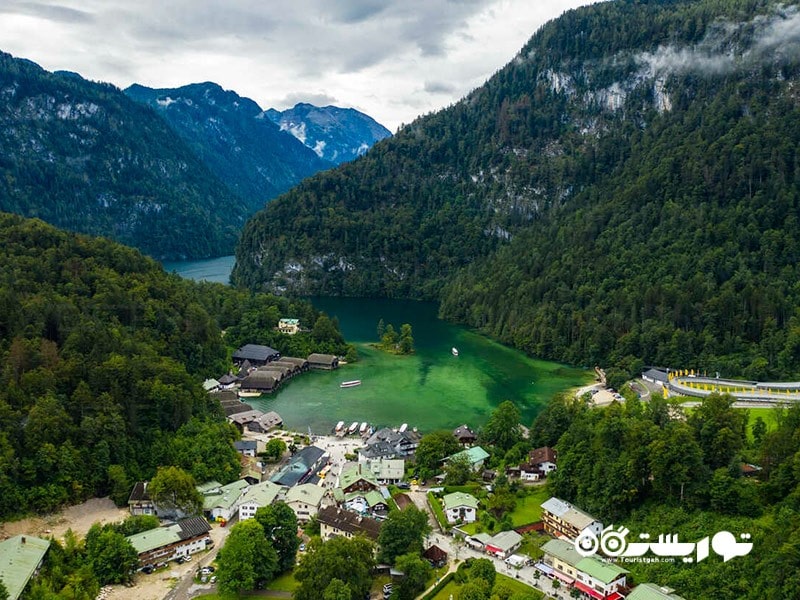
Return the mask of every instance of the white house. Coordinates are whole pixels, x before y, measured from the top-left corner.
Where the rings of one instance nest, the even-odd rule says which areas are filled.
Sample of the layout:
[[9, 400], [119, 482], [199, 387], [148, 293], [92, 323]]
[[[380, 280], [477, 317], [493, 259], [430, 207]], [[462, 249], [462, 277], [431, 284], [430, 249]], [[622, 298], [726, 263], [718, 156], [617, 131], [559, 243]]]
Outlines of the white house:
[[246, 489], [245, 490], [239, 501], [239, 520], [243, 521], [254, 517], [258, 509], [272, 504], [280, 494], [285, 492], [285, 488], [271, 482], [267, 481], [256, 484]]
[[443, 507], [448, 523], [471, 523], [477, 520], [478, 500], [469, 494], [461, 492], [454, 492], [443, 497]]
[[317, 485], [308, 483], [299, 485], [289, 488], [284, 501], [295, 513], [299, 523], [307, 523], [318, 511], [325, 495], [325, 489]]
[[204, 503], [203, 508], [204, 515], [208, 518], [218, 521], [228, 521], [238, 512], [239, 502], [244, 490], [249, 487], [249, 483], [244, 480], [238, 480], [227, 485], [216, 487], [210, 487], [207, 485], [197, 487], [203, 496]]

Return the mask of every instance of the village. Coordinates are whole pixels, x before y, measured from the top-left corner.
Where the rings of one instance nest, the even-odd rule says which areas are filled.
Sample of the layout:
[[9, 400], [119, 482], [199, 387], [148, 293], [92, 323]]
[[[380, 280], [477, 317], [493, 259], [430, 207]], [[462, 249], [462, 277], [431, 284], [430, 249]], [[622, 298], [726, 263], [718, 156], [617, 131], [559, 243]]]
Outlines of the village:
[[[533, 449], [523, 462], [502, 474], [523, 490], [519, 514], [530, 521], [488, 532], [481, 525], [479, 515], [492, 494], [493, 484], [500, 475], [484, 466], [490, 454], [477, 444], [477, 435], [465, 424], [451, 432], [462, 449], [442, 461], [443, 467], [452, 461], [468, 463], [473, 483], [451, 491], [443, 474], [438, 474], [429, 482], [409, 480], [407, 473], [422, 436], [413, 431], [385, 427], [368, 436], [310, 436], [281, 430], [277, 415], [240, 417], [246, 413], [233, 413], [227, 418], [240, 429], [243, 438], [235, 444], [242, 461], [242, 478], [226, 485], [211, 481], [196, 486], [203, 499], [202, 516], [185, 516], [157, 506], [148, 495], [148, 482], [136, 482], [128, 500], [129, 515], [156, 515], [166, 523], [160, 527], [128, 537], [139, 556], [139, 570], [135, 582], [137, 588], [155, 580], [163, 585], [150, 586], [153, 596], [137, 595], [143, 600], [151, 598], [190, 598], [213, 590], [216, 579], [212, 562], [232, 525], [253, 518], [258, 509], [281, 501], [293, 509], [300, 527], [316, 520], [322, 539], [362, 536], [377, 542], [382, 524], [389, 512], [415, 506], [428, 512], [432, 533], [426, 536], [425, 559], [444, 571], [434, 587], [442, 590], [450, 581], [447, 577], [461, 561], [479, 557], [491, 559], [497, 571], [552, 598], [591, 598], [599, 600], [683, 600], [671, 590], [652, 583], [630, 581], [627, 569], [602, 557], [584, 556], [576, 551], [574, 540], [589, 530], [599, 536], [604, 524], [579, 508], [546, 493], [547, 475], [558, 468], [557, 451], [548, 447]], [[0, 543], [0, 569], [12, 560], [21, 576], [18, 587], [24, 589], [23, 577], [33, 577], [50, 543], [40, 537], [20, 535]], [[267, 464], [260, 458], [269, 442], [275, 440], [298, 447], [274, 464]], [[129, 588], [112, 586], [104, 592], [106, 598], [129, 598]], [[373, 593], [372, 598], [390, 598], [391, 582]], [[309, 539], [300, 528], [298, 534]]]
[[[478, 444], [479, 436], [465, 423], [446, 435], [456, 451], [439, 459], [435, 472], [423, 479], [415, 454], [424, 436], [406, 425], [378, 428], [339, 423], [328, 436], [284, 430], [280, 414], [255, 410], [243, 400], [273, 391], [284, 382], [311, 369], [338, 369], [339, 357], [314, 353], [306, 359], [283, 357], [270, 347], [247, 343], [232, 354], [237, 371], [204, 382], [203, 387], [217, 401], [241, 438], [233, 443], [241, 462], [240, 479], [224, 484], [213, 480], [195, 485], [202, 500], [202, 514], [191, 515], [172, 507], [160, 506], [149, 496], [149, 481], [135, 482], [127, 502], [129, 516], [157, 516], [163, 525], [126, 537], [139, 556], [135, 586], [149, 590], [139, 600], [189, 598], [214, 590], [216, 578], [213, 562], [233, 525], [255, 518], [259, 509], [283, 502], [296, 516], [301, 554], [310, 538], [306, 527], [318, 524], [321, 539], [362, 536], [378, 543], [382, 525], [390, 513], [412, 506], [427, 513], [431, 532], [425, 536], [424, 558], [441, 571], [426, 598], [433, 598], [448, 585], [459, 562], [478, 557], [490, 559], [498, 572], [551, 598], [569, 597], [602, 600], [683, 600], [672, 590], [650, 582], [632, 582], [627, 569], [600, 553], [588, 556], [578, 551], [575, 541], [588, 533], [599, 539], [604, 524], [578, 507], [547, 493], [547, 477], [558, 468], [558, 453], [551, 447], [532, 448], [518, 464], [505, 466], [502, 472], [488, 467], [492, 454]], [[9, 598], [17, 600], [41, 563], [50, 543], [43, 537], [19, 534], [0, 543], [0, 573], [14, 565]], [[388, 600], [392, 592], [392, 581], [404, 575], [386, 567], [391, 580], [371, 596]], [[587, 388], [598, 404], [615, 400], [615, 395], [598, 386]], [[127, 598], [126, 587], [109, 587], [102, 593], [105, 598]], [[297, 320], [279, 324], [290, 333]], [[453, 482], [450, 475], [459, 469], [461, 481]], [[514, 494], [500, 491], [499, 486], [514, 488]], [[504, 506], [497, 500], [504, 493]], [[528, 431], [517, 425], [524, 436]]]

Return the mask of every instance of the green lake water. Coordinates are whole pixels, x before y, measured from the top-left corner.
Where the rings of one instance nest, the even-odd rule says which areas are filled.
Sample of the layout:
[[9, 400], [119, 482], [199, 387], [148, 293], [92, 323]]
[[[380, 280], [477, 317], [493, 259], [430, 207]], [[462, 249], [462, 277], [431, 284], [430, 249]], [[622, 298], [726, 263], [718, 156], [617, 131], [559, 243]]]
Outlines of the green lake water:
[[[496, 406], [505, 400], [512, 400], [520, 410], [525, 424], [530, 424], [543, 405], [556, 393], [591, 381], [591, 374], [585, 370], [534, 359], [467, 329], [439, 320], [435, 303], [379, 299], [335, 298], [311, 298], [314, 305], [339, 320], [343, 335], [358, 348], [359, 360], [331, 372], [314, 371], [295, 378], [273, 395], [246, 401], [256, 409], [278, 411], [288, 428], [327, 434], [339, 420], [348, 423], [366, 421], [375, 426], [398, 426], [405, 423], [422, 431], [455, 427], [463, 423], [476, 427], [484, 423]], [[377, 339], [377, 323], [380, 318], [398, 328], [405, 322], [412, 325], [416, 352], [409, 356], [390, 355], [371, 346]], [[170, 269], [188, 278], [227, 281], [227, 274], [221, 272], [220, 264], [209, 261], [193, 261], [189, 263], [172, 263]], [[341, 381], [361, 379], [362, 385], [350, 388], [339, 388]], [[451, 353], [454, 346], [459, 350], [458, 357]]]

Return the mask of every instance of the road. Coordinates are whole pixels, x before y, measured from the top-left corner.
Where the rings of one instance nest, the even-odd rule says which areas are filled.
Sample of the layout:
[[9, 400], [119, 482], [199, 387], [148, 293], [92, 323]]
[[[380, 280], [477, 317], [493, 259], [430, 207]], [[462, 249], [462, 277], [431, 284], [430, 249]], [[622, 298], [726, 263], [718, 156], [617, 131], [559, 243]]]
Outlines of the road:
[[200, 584], [194, 583], [194, 575], [200, 568], [211, 564], [216, 557], [219, 550], [223, 545], [228, 534], [230, 527], [222, 527], [214, 525], [211, 531], [210, 535], [215, 544], [213, 548], [206, 553], [195, 554], [192, 562], [182, 565], [189, 567], [180, 577], [174, 587], [164, 596], [164, 600], [187, 600], [199, 595], [212, 592], [216, 587], [215, 583]]

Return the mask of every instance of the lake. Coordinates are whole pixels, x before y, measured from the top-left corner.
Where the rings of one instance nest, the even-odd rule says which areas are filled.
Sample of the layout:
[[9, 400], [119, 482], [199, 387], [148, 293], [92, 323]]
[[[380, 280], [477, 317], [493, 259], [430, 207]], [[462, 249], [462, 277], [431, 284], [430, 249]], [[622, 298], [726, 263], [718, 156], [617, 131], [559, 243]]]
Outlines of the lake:
[[[547, 401], [556, 393], [591, 382], [592, 375], [586, 370], [531, 358], [473, 331], [438, 319], [436, 303], [381, 299], [343, 298], [310, 298], [314, 305], [339, 320], [344, 337], [358, 347], [359, 360], [332, 372], [310, 372], [294, 379], [273, 395], [246, 401], [255, 408], [276, 411], [281, 415], [287, 428], [327, 434], [340, 419], [346, 423], [366, 421], [375, 426], [398, 426], [405, 423], [422, 431], [455, 427], [465, 422], [474, 428], [483, 424], [494, 409], [504, 400], [512, 400], [521, 411], [524, 424], [529, 425]], [[377, 326], [379, 318], [399, 329], [401, 324], [409, 323], [413, 330], [415, 354], [407, 356], [390, 355], [371, 346], [377, 339]], [[170, 264], [168, 268], [187, 278], [227, 282], [234, 257], [219, 259]], [[341, 381], [361, 379], [362, 386], [339, 388]], [[451, 354], [452, 347], [458, 348], [458, 357]]]

